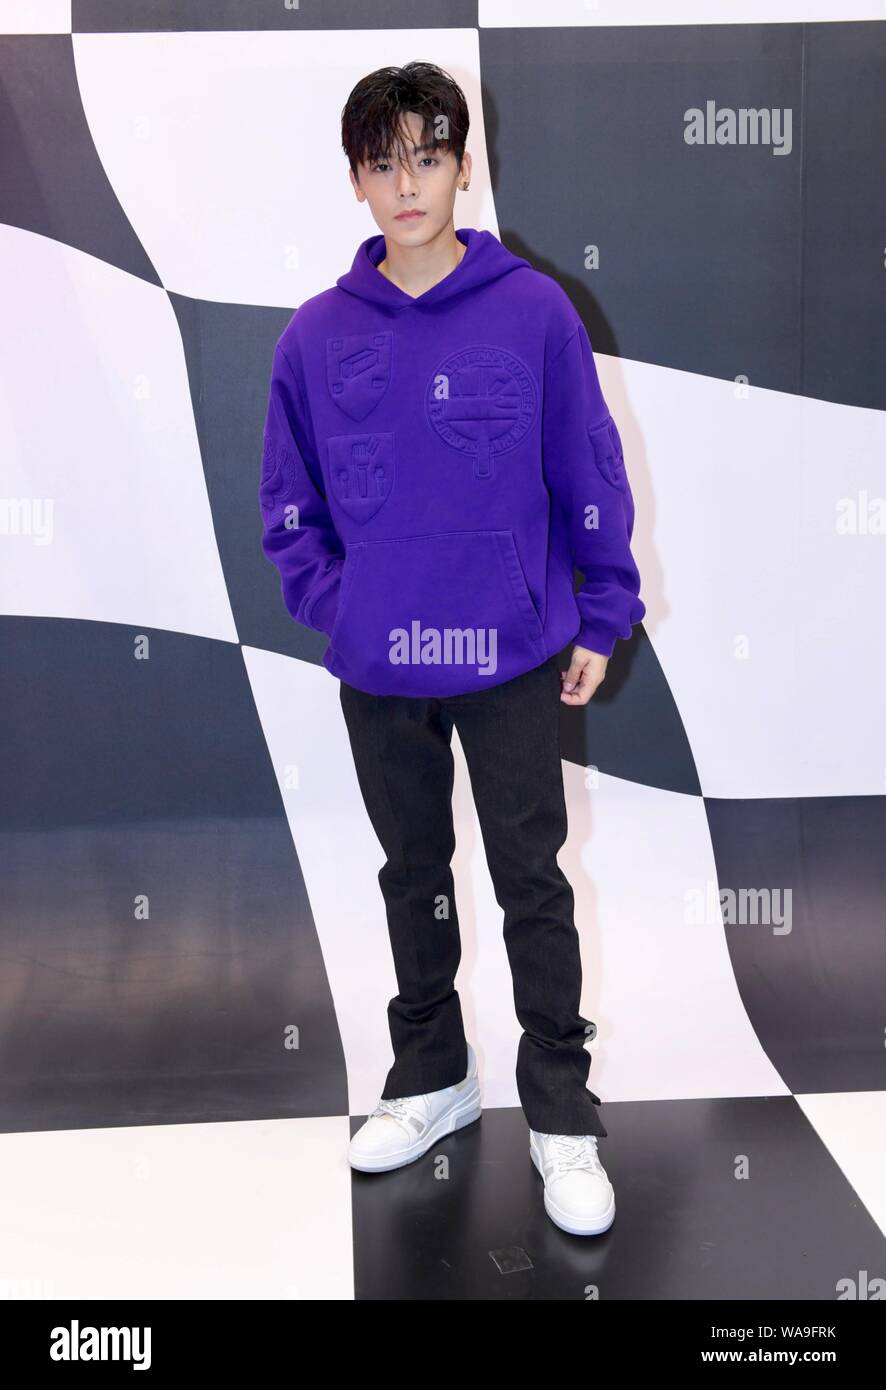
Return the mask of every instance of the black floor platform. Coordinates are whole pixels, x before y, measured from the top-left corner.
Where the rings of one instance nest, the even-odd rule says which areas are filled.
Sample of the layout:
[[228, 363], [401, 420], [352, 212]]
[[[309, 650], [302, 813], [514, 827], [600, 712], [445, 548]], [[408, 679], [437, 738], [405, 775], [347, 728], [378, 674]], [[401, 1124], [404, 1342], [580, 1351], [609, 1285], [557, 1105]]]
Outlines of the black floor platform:
[[[560, 1231], [544, 1212], [542, 1179], [529, 1158], [527, 1125], [520, 1109], [489, 1109], [476, 1123], [444, 1139], [416, 1163], [383, 1175], [353, 1173], [355, 1291], [357, 1299], [556, 1300], [598, 1298], [602, 1300], [836, 1300], [838, 1281], [886, 1267], [886, 1240], [793, 1097], [608, 1104], [604, 1109], [608, 1136], [599, 1141], [599, 1154], [616, 1191], [616, 1221], [604, 1236], [578, 1237]], [[351, 1118], [351, 1134], [363, 1123], [363, 1116]]]

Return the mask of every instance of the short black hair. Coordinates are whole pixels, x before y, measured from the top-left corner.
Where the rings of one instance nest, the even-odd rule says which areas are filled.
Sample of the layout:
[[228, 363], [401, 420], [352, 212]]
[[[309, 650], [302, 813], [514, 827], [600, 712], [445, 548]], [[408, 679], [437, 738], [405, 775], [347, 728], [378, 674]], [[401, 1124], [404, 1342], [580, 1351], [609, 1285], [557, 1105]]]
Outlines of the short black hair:
[[419, 143], [452, 151], [460, 169], [469, 127], [469, 113], [464, 93], [451, 75], [432, 63], [413, 61], [402, 67], [383, 67], [362, 78], [352, 90], [342, 111], [342, 145], [356, 178], [358, 163], [369, 163], [393, 155], [396, 144], [406, 147], [406, 132], [402, 125], [402, 117], [412, 111], [422, 118], [422, 132]]

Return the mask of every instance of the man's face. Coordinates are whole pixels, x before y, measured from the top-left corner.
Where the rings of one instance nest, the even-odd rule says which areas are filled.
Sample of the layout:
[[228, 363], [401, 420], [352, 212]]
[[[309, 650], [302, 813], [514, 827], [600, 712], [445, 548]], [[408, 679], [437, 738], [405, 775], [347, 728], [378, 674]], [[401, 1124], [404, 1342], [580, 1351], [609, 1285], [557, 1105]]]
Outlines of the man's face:
[[[451, 222], [459, 172], [454, 154], [435, 143], [424, 149], [415, 147], [421, 138], [422, 120], [416, 113], [407, 113], [404, 123], [408, 131], [407, 149], [391, 151], [387, 159], [358, 164], [359, 182], [350, 174], [359, 201], [366, 200], [377, 226], [386, 239], [405, 247], [421, 246], [433, 239]], [[468, 157], [466, 153], [461, 173], [469, 178]], [[420, 216], [401, 216], [408, 211], [419, 212]]]

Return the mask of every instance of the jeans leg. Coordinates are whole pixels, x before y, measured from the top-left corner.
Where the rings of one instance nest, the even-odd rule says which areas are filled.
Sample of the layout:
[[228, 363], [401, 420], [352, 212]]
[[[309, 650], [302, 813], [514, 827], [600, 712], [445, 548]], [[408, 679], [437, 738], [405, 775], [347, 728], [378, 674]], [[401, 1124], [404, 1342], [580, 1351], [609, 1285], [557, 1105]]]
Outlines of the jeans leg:
[[388, 1022], [395, 1059], [381, 1094], [386, 1099], [440, 1090], [464, 1078], [467, 1071], [467, 1049], [460, 1003], [454, 982], [462, 954], [451, 863], [455, 847], [452, 802], [454, 763], [451, 747], [452, 724], [438, 700], [370, 695], [340, 681], [340, 697], [362, 796], [370, 819], [387, 859], [379, 873], [399, 993], [388, 1003]]
[[540, 666], [502, 685], [446, 700], [463, 746], [495, 896], [504, 913], [504, 937], [512, 975], [516, 1013], [523, 1030], [519, 1045], [516, 1072], [518, 1091], [529, 1128], [546, 1133], [607, 1135], [594, 1102], [599, 1100], [586, 1085], [592, 1058], [586, 1048], [590, 1023], [579, 1012], [582, 978], [579, 937], [574, 922], [574, 894], [556, 859], [568, 830], [560, 747], [560, 676], [555, 657]]

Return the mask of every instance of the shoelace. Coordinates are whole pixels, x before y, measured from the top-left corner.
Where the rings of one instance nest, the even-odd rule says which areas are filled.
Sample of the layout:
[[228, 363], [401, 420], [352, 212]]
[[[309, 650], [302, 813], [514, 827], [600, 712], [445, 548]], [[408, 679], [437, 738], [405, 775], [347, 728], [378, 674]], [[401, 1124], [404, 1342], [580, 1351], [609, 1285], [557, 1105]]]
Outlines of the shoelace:
[[[389, 1115], [403, 1124], [408, 1125], [412, 1119], [425, 1121], [427, 1117], [422, 1111], [421, 1103], [426, 1097], [420, 1096], [401, 1098], [381, 1099], [372, 1114], [378, 1116]], [[414, 1124], [413, 1129], [418, 1128]]]
[[546, 1135], [542, 1136], [553, 1141], [553, 1158], [561, 1172], [575, 1168], [588, 1170], [604, 1177], [605, 1172], [599, 1159], [596, 1136], [588, 1135]]
[[416, 1131], [430, 1120], [431, 1104], [429, 1094], [421, 1094], [408, 1097], [381, 1099], [372, 1114], [376, 1116], [390, 1115], [404, 1125], [412, 1124]]

